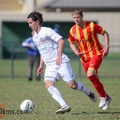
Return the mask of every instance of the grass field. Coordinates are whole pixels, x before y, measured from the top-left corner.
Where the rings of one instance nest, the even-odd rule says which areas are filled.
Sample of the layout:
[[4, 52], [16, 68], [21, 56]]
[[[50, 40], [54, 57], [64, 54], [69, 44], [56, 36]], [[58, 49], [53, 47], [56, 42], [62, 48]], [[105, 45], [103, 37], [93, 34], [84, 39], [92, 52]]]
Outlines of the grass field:
[[[58, 104], [54, 101], [44, 87], [43, 81], [38, 82], [36, 81], [29, 82], [24, 79], [16, 79], [13, 81], [4, 78], [0, 80], [0, 86], [1, 84], [0, 91], [0, 103], [3, 104], [6, 109], [6, 110], [10, 110], [15, 112], [19, 109], [19, 105], [22, 101], [26, 99], [30, 99], [34, 101], [35, 105], [35, 108], [32, 114], [5, 114], [3, 118], [5, 120], [116, 120], [120, 119], [120, 107], [119, 103], [120, 99], [120, 83], [119, 79], [109, 80], [111, 79], [103, 79], [101, 80], [105, 86], [105, 88], [108, 92], [112, 98], [112, 101], [110, 105], [110, 109], [107, 111], [102, 111], [99, 107], [98, 109], [99, 97], [97, 102], [93, 103], [86, 95], [80, 92], [72, 90], [61, 80], [56, 84], [56, 85], [61, 92], [62, 95], [66, 101], [72, 108], [71, 112], [61, 115], [56, 115], [55, 112], [58, 108]], [[85, 79], [81, 79], [81, 82], [96, 93], [94, 89], [89, 81]]]
[[[71, 107], [72, 108], [71, 112], [61, 115], [56, 115], [55, 112], [58, 108], [59, 105], [52, 98], [44, 87], [43, 78], [40, 82], [33, 80], [32, 82], [28, 82], [25, 76], [26, 76], [27, 72], [27, 62], [24, 60], [17, 60], [14, 62], [15, 68], [14, 67], [15, 72], [15, 76], [23, 76], [21, 77], [15, 77], [13, 80], [9, 77], [0, 77], [0, 104], [3, 104], [5, 108], [9, 113], [5, 114], [2, 119], [5, 120], [119, 120], [120, 118], [120, 107], [119, 103], [120, 99], [120, 79], [119, 75], [120, 71], [120, 59], [114, 60], [105, 60], [102, 65], [100, 69], [100, 76], [104, 76], [107, 75], [107, 77], [101, 77], [101, 80], [104, 85], [106, 90], [108, 93], [112, 98], [112, 99], [109, 110], [105, 111], [102, 111], [99, 107], [98, 109], [99, 100], [98, 95], [92, 85], [85, 77], [79, 78], [77, 78], [77, 81], [81, 81], [84, 85], [96, 93], [98, 100], [96, 103], [93, 103], [86, 95], [81, 92], [72, 90], [61, 80], [56, 84], [57, 88], [60, 90], [63, 97], [66, 101]], [[26, 99], [30, 99], [34, 102], [35, 106], [33, 113], [29, 114], [16, 114], [15, 115], [16, 111], [20, 110], [19, 107], [20, 103]], [[11, 72], [8, 68], [8, 65], [10, 68], [11, 62], [7, 60], [3, 60], [5, 61], [0, 61], [0, 74], [1, 76], [6, 74], [6, 76], [10, 76]], [[72, 59], [71, 64], [76, 75], [77, 74], [78, 76], [78, 62], [73, 60]], [[81, 67], [81, 72], [80, 74], [84, 76], [84, 72]], [[0, 108], [0, 117], [1, 115], [2, 110]]]

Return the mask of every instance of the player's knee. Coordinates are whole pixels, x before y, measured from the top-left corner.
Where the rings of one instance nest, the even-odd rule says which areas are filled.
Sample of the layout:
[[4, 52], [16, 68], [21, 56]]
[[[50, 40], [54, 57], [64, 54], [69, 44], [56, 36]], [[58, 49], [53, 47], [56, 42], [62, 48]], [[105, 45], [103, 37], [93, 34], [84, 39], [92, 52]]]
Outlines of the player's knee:
[[55, 84], [51, 81], [50, 80], [46, 80], [45, 83], [45, 88], [47, 89]]
[[77, 83], [74, 81], [73, 81], [68, 84], [70, 88], [75, 89], [77, 89]]
[[88, 78], [90, 76], [96, 75], [96, 70], [94, 69], [88, 68], [87, 74]]
[[96, 75], [90, 75], [92, 76], [88, 76], [88, 79], [93, 83], [97, 82], [96, 81], [96, 77], [97, 79]]

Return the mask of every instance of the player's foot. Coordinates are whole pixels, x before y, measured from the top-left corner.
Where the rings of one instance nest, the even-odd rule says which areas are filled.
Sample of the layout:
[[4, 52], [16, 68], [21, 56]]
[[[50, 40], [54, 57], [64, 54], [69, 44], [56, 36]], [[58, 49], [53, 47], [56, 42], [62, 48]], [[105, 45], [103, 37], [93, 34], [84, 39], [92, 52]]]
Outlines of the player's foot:
[[107, 99], [106, 97], [100, 97], [99, 107], [101, 107], [105, 106], [105, 105], [107, 102], [106, 98]]
[[57, 114], [63, 114], [67, 112], [70, 112], [71, 111], [71, 107], [67, 106], [66, 107], [62, 107], [55, 112]]
[[97, 100], [97, 98], [95, 94], [91, 92], [90, 91], [90, 95], [87, 96], [94, 102], [98, 101]]
[[32, 81], [32, 77], [28, 77], [28, 81]]
[[107, 101], [105, 105], [106, 106], [103, 106], [102, 110], [107, 110], [109, 108], [109, 104], [111, 101], [111, 97], [108, 97]]

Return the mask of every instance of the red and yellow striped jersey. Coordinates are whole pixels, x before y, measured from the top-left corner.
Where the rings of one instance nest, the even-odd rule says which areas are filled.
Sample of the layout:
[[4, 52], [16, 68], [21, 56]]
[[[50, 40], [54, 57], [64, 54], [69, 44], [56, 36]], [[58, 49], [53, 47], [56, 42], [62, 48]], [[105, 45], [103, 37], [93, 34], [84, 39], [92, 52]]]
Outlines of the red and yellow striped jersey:
[[100, 55], [102, 54], [101, 50], [102, 52], [103, 47], [101, 43], [99, 42], [97, 34], [102, 34], [104, 32], [104, 28], [98, 25], [93, 23], [94, 22], [85, 21], [87, 22], [84, 22], [83, 28], [81, 28], [77, 25], [76, 24], [70, 29], [70, 33], [68, 39], [68, 40], [70, 43], [74, 43], [77, 42], [79, 51], [81, 52], [85, 52], [85, 53], [82, 58], [82, 60], [87, 61], [85, 60], [89, 60], [88, 59], [93, 57], [93, 55]]

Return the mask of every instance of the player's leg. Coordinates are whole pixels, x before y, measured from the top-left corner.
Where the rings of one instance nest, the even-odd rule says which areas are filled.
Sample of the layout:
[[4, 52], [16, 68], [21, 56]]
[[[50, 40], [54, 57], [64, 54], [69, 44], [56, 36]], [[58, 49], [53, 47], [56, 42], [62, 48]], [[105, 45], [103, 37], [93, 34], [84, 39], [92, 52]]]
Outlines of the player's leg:
[[101, 82], [100, 82], [98, 77], [95, 75], [92, 75], [88, 76], [89, 79], [93, 84], [100, 97], [100, 100], [99, 107], [103, 107], [103, 110], [107, 110], [109, 106], [109, 104], [111, 100], [111, 99], [105, 91], [103, 86]]
[[101, 56], [96, 56], [90, 60], [89, 65], [87, 70], [87, 74], [88, 78], [93, 84], [100, 97], [100, 100], [99, 107], [102, 107], [106, 105], [107, 101], [109, 101], [109, 97], [106, 92], [104, 88], [102, 83], [100, 81], [98, 77], [98, 76], [97, 72], [98, 73], [97, 71], [99, 67], [102, 62], [102, 60]]
[[[40, 62], [40, 56], [36, 56], [35, 63], [36, 61], [36, 65], [35, 68], [36, 66], [35, 70], [36, 68], [35, 72], [35, 74], [39, 66]], [[36, 73], [36, 80], [39, 81], [40, 81], [41, 77], [41, 75], [38, 76]]]
[[55, 83], [57, 79], [59, 79], [60, 76], [58, 75], [56, 71], [51, 69], [51, 66], [49, 70], [49, 68], [45, 70], [45, 74], [44, 79], [45, 77], [44, 83], [45, 81], [45, 86], [48, 91], [55, 101], [58, 102], [61, 107], [60, 109], [56, 111], [56, 114], [64, 114], [65, 112], [69, 112], [71, 109], [67, 104], [64, 99], [63, 99], [61, 94], [59, 90], [55, 87]]
[[33, 77], [33, 63], [34, 59], [33, 56], [28, 56], [28, 80], [31, 81], [32, 81]]
[[63, 66], [62, 64], [60, 69], [59, 72], [60, 74], [63, 79], [69, 86], [71, 88], [75, 90], [78, 90], [84, 92], [87, 96], [88, 94], [88, 96], [92, 101], [96, 102], [97, 100], [95, 94], [92, 92], [87, 88], [80, 82], [76, 82], [75, 80], [75, 76], [73, 72], [69, 62], [66, 63], [63, 64]]
[[97, 100], [96, 95], [82, 84], [81, 82], [77, 82], [74, 80], [72, 81], [71, 81], [68, 83], [69, 87], [75, 90], [78, 90], [83, 92], [94, 102], [98, 101]]

